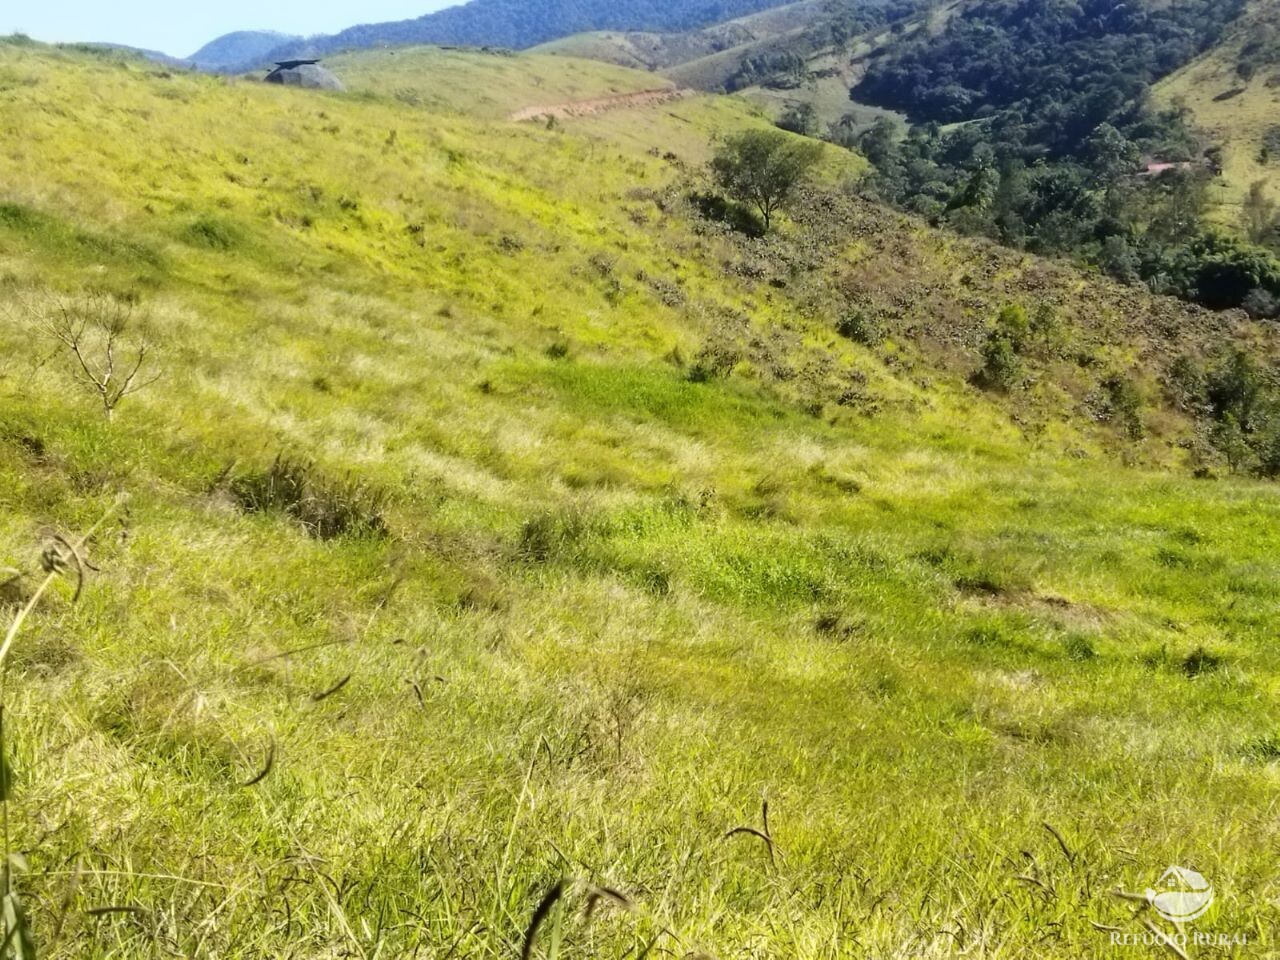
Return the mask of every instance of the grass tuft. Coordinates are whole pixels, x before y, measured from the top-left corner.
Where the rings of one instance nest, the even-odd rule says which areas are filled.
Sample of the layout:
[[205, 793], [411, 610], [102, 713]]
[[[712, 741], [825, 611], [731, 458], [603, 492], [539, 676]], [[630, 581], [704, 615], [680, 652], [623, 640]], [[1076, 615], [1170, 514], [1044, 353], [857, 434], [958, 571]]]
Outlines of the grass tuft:
[[577, 554], [592, 532], [591, 518], [582, 507], [573, 506], [568, 508], [543, 511], [525, 521], [521, 528], [517, 550], [520, 559], [532, 563], [547, 563], [552, 561], [571, 558]]
[[191, 245], [219, 251], [229, 251], [241, 245], [243, 237], [239, 228], [225, 221], [209, 217], [200, 217], [185, 228], [182, 233], [182, 238]]
[[1258, 762], [1267, 763], [1280, 762], [1280, 735], [1262, 735], [1247, 741], [1243, 749], [1243, 753], [1247, 758]]
[[385, 493], [350, 475], [340, 479], [328, 478], [311, 462], [280, 454], [266, 470], [235, 475], [230, 482], [230, 491], [242, 510], [251, 513], [282, 513], [300, 522], [311, 536], [324, 541], [346, 536], [363, 537], [386, 537], [390, 531], [384, 516], [387, 498]]
[[1225, 661], [1223, 657], [1208, 650], [1202, 646], [1198, 646], [1184, 657], [1179, 665], [1181, 670], [1188, 678], [1195, 678], [1207, 673], [1213, 672], [1222, 667]]

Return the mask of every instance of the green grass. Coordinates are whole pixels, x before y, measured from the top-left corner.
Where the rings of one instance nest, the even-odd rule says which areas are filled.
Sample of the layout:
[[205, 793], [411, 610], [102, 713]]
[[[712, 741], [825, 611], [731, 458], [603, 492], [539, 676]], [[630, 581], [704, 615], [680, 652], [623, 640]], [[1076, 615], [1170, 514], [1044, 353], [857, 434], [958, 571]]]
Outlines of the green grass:
[[[870, 208], [834, 260], [759, 274], [743, 268], [778, 251], [722, 237], [678, 204], [680, 167], [660, 154], [705, 155], [711, 136], [755, 119], [737, 103], [709, 98], [541, 129], [366, 92], [338, 96], [164, 72], [135, 61], [0, 45], [0, 126], [8, 133], [0, 165], [0, 566], [36, 570], [50, 532], [83, 533], [122, 492], [129, 508], [93, 541], [86, 592], [74, 605], [66, 581], [36, 609], [9, 653], [4, 732], [15, 772], [9, 835], [29, 864], [15, 879], [46, 957], [513, 957], [544, 894], [563, 876], [572, 882], [541, 931], [542, 956], [560, 923], [560, 956], [695, 955], [1072, 957], [1111, 950], [1092, 922], [1141, 931], [1111, 889], [1144, 890], [1173, 862], [1211, 877], [1218, 901], [1195, 931], [1248, 934], [1256, 956], [1275, 952], [1275, 829], [1280, 509], [1270, 484], [1191, 479], [1174, 455], [1189, 426], [1168, 410], [1141, 446], [1082, 416], [1066, 386], [1021, 399], [989, 398], [964, 383], [974, 343], [1002, 291], [1038, 290], [1064, 305], [1078, 349], [1150, 356], [1140, 317], [1170, 309], [1056, 267], [950, 240]], [[104, 420], [39, 331], [42, 313], [93, 288], [140, 298], [138, 326], [165, 377]], [[928, 289], [892, 342], [865, 347], [837, 338], [825, 293], [840, 278], [885, 306]], [[689, 364], [705, 343], [733, 335], [745, 352], [728, 376], [694, 383]], [[859, 374], [880, 405], [873, 413], [843, 408], [815, 384]], [[323, 536], [316, 508], [378, 519]], [[280, 455], [302, 479], [279, 497], [263, 481]], [[618, 889], [633, 904], [583, 912], [592, 886]], [[739, 826], [758, 828], [764, 794], [776, 856]]]

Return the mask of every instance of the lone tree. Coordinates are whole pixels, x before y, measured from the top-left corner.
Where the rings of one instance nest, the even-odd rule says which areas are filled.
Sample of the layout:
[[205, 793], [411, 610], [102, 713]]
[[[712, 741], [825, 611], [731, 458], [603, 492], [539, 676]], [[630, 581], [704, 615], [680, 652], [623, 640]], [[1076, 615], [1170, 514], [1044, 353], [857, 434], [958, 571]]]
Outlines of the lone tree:
[[810, 174], [820, 159], [822, 148], [820, 144], [806, 141], [776, 130], [753, 130], [729, 137], [710, 163], [712, 172], [718, 185], [735, 200], [752, 205], [761, 215], [766, 231], [770, 228], [774, 213]]
[[134, 301], [96, 292], [81, 301], [62, 299], [55, 300], [44, 322], [45, 331], [71, 359], [76, 380], [100, 401], [105, 419], [110, 420], [122, 400], [156, 382], [158, 375], [144, 376], [143, 369], [149, 358], [151, 344], [145, 338], [134, 344], [126, 344], [134, 311]]

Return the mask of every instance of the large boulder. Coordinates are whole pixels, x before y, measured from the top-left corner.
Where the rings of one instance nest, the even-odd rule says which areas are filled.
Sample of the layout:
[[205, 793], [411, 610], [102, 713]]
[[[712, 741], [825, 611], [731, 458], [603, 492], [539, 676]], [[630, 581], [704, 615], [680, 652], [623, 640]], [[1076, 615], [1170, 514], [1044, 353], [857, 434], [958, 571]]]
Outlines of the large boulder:
[[296, 86], [311, 89], [342, 91], [346, 89], [341, 81], [331, 72], [314, 61], [287, 61], [281, 63], [265, 78], [265, 82]]

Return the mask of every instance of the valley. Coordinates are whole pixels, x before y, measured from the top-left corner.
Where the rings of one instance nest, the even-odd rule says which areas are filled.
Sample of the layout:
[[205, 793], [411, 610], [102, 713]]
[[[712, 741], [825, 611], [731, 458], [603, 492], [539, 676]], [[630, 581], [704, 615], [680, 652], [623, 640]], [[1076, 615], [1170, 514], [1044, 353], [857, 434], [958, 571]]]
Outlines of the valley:
[[[1213, 882], [1214, 904], [1193, 922], [1196, 957], [1273, 955], [1280, 903], [1273, 802], [1280, 771], [1280, 498], [1280, 391], [1275, 323], [1238, 308], [1215, 309], [1112, 276], [1082, 259], [1024, 249], [873, 193], [874, 141], [826, 142], [776, 130], [780, 108], [811, 92], [825, 121], [892, 42], [942, 36], [952, 9], [849, 37], [840, 55], [816, 46], [799, 87], [752, 83], [730, 96], [686, 76], [740, 46], [793, 35], [812, 5], [747, 4], [750, 20], [702, 20], [681, 52], [662, 29], [580, 34], [525, 52], [422, 46], [344, 50], [325, 59], [346, 93], [267, 85], [256, 77], [188, 72], [123, 53], [0, 38], [0, 660], [0, 803], [7, 822], [6, 928], [47, 958], [222, 957], [1028, 957], [1111, 956], [1113, 937], [1177, 932], [1144, 895], [1176, 863]], [[1216, 45], [1156, 85], [1225, 137], [1228, 190], [1259, 174], [1247, 159], [1267, 89], [1261, 65], [1234, 113], [1208, 114], [1219, 83], [1191, 79], [1217, 59]], [[767, 228], [713, 165], [741, 142], [804, 149], [812, 161]], [[857, 138], [906, 111], [850, 104]]]

